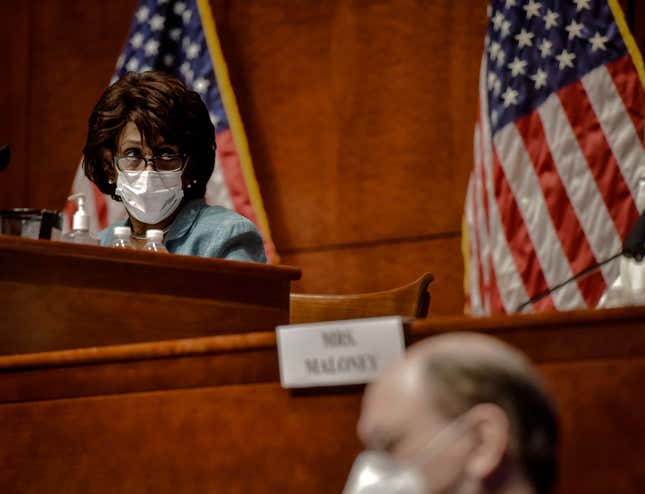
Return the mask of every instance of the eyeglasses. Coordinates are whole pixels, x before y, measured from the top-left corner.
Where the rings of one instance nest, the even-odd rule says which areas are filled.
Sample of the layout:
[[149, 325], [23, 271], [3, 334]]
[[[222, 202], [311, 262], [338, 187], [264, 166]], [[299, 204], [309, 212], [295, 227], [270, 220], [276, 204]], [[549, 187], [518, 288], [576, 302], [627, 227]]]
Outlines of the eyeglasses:
[[114, 156], [116, 168], [123, 172], [140, 171], [144, 171], [149, 163], [155, 171], [182, 171], [187, 163], [187, 156], [182, 154], [164, 154], [164, 155], [147, 158], [139, 156]]

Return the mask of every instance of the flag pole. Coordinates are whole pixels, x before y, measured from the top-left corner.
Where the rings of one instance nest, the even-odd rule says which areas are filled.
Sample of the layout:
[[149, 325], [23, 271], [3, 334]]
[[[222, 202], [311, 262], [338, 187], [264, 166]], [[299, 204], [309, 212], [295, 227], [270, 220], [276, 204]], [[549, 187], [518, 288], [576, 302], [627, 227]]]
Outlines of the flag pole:
[[257, 218], [258, 226], [266, 243], [272, 263], [279, 263], [280, 258], [273, 243], [268, 220], [254, 170], [251, 156], [246, 135], [231, 83], [228, 70], [219, 41], [215, 20], [210, 7], [209, 0], [196, 0], [203, 27], [217, 82], [230, 126], [235, 144], [239, 154], [242, 172], [252, 206]]

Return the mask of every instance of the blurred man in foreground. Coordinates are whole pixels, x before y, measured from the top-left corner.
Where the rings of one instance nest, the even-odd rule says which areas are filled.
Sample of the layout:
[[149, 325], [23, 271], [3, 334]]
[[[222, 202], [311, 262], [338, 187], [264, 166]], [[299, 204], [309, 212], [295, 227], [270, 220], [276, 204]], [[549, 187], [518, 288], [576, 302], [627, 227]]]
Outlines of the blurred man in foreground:
[[552, 491], [556, 472], [557, 419], [553, 406], [531, 364], [521, 353], [493, 338], [477, 334], [455, 333], [430, 338], [410, 348], [404, 360], [386, 371], [366, 389], [357, 433], [367, 448], [356, 460], [344, 491], [345, 494], [420, 494], [451, 493], [466, 494], [489, 493], [518, 494], [531, 493], [544, 494]]

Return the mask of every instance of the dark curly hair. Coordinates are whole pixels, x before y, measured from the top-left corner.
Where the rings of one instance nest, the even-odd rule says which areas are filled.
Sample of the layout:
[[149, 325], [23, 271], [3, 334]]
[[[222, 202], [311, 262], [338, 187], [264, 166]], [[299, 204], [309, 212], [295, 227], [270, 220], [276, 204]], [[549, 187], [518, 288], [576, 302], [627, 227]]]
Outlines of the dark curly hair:
[[102, 192], [120, 200], [115, 194], [113, 157], [116, 151], [119, 135], [127, 123], [131, 121], [137, 126], [145, 142], [152, 145], [163, 139], [166, 143], [178, 146], [180, 152], [188, 156], [188, 162], [183, 174], [184, 180], [191, 182], [191, 187], [184, 189], [185, 199], [200, 198], [204, 196], [207, 183], [213, 171], [215, 155], [215, 131], [205, 104], [196, 92], [188, 89], [183, 82], [171, 75], [157, 70], [141, 73], [128, 72], [104, 92], [94, 108], [89, 119], [87, 140], [83, 152], [83, 165], [85, 174]]

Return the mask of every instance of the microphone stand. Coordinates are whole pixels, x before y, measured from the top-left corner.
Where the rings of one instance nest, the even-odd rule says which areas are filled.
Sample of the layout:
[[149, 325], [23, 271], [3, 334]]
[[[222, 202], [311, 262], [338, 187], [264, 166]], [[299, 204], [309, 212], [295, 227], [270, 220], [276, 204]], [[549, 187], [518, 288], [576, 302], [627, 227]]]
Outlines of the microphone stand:
[[623, 250], [602, 261], [594, 263], [573, 276], [549, 289], [543, 291], [533, 296], [529, 299], [521, 304], [515, 309], [514, 313], [520, 313], [524, 308], [530, 304], [536, 303], [552, 293], [570, 283], [584, 278], [604, 265], [614, 260], [624, 254], [624, 250]]

